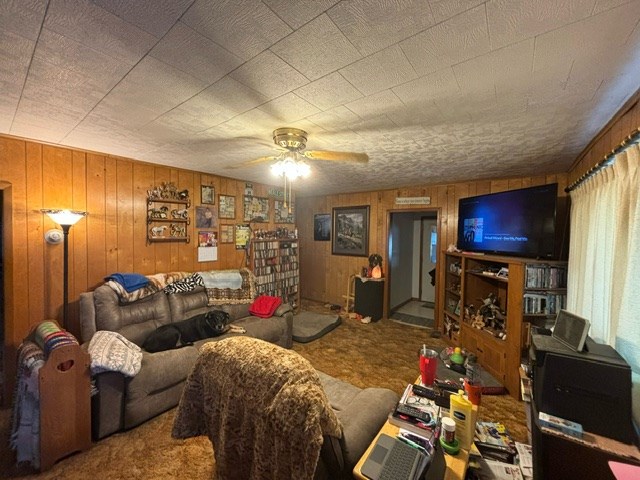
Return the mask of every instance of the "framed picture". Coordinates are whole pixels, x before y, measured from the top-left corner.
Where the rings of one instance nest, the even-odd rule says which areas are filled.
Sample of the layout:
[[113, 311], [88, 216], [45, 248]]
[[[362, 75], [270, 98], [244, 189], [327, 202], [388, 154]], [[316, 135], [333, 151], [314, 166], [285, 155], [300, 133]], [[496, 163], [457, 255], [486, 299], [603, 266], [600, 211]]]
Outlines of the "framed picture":
[[224, 244], [233, 243], [234, 241], [234, 225], [230, 224], [221, 224], [220, 227], [220, 243]]
[[216, 210], [214, 206], [195, 206], [195, 224], [196, 228], [213, 228], [217, 227], [217, 214]]
[[201, 204], [208, 204], [212, 205], [215, 204], [215, 187], [206, 185], [201, 185]]
[[332, 255], [366, 256], [368, 255], [369, 219], [369, 206], [359, 206], [355, 207], [339, 207], [333, 208], [332, 241]]
[[246, 249], [247, 245], [249, 241], [251, 231], [249, 225], [243, 224], [235, 224], [235, 242], [236, 250]]
[[235, 203], [235, 196], [231, 196], [219, 194], [218, 198], [219, 202], [218, 206], [219, 214], [219, 218], [224, 219], [235, 219], [236, 214]]
[[199, 231], [198, 234], [198, 247], [216, 247], [218, 242], [217, 237], [217, 232], [207, 231]]
[[269, 199], [265, 197], [244, 196], [244, 211], [243, 220], [246, 222], [269, 222]]
[[274, 208], [275, 212], [274, 217], [274, 223], [284, 223], [291, 224], [295, 223], [294, 209], [294, 205], [290, 203], [287, 207], [283, 206], [285, 205], [284, 201], [280, 200], [274, 200]]
[[314, 241], [329, 241], [331, 236], [331, 215], [327, 213], [328, 214], [314, 214]]

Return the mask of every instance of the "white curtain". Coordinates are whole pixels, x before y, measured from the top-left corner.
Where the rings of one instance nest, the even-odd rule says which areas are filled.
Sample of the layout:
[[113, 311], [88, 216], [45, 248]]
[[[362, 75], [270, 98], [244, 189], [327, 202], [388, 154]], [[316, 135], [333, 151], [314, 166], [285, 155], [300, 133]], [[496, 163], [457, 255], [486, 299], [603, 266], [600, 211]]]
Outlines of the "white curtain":
[[569, 255], [568, 292], [568, 310], [591, 320], [590, 336], [595, 340], [612, 345], [632, 367], [635, 385], [634, 416], [640, 418], [638, 384], [640, 379], [640, 148], [634, 144], [616, 156], [613, 165], [592, 177], [571, 193], [571, 239]]

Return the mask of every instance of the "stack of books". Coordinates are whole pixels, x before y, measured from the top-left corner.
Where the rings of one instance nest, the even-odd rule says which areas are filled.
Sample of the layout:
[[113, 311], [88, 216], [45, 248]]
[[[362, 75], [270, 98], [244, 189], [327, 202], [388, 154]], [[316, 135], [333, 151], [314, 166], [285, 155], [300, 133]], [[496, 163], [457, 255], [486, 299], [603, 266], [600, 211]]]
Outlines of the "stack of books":
[[434, 400], [423, 395], [423, 391], [417, 392], [421, 388], [409, 383], [401, 398], [393, 412], [389, 414], [388, 422], [394, 425], [426, 438], [429, 440], [434, 436], [437, 425], [440, 412], [440, 407], [436, 405]]

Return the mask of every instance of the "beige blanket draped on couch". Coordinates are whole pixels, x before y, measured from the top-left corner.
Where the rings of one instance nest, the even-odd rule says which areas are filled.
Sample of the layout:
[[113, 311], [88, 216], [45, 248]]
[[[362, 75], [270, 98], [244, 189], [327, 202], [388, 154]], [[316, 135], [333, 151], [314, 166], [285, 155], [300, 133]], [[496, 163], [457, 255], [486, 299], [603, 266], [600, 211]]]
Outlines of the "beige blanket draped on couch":
[[275, 479], [280, 478], [313, 479], [324, 435], [341, 438], [341, 425], [331, 407], [314, 368], [297, 353], [257, 339], [242, 337], [236, 337], [204, 345], [187, 382], [178, 409], [172, 433], [174, 438], [185, 438], [207, 434], [213, 445], [218, 479]]

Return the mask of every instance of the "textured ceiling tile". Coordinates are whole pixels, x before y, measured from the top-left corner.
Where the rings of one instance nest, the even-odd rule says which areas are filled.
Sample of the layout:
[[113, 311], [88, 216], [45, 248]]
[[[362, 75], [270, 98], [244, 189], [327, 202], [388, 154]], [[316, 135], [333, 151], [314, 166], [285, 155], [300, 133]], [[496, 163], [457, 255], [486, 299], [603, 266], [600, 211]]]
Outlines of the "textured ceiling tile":
[[190, 108], [191, 101], [197, 104], [202, 104], [211, 103], [216, 110], [227, 111], [233, 116], [251, 109], [266, 102], [268, 98], [258, 92], [227, 76], [226, 76], [197, 95], [183, 104], [184, 108]]
[[603, 12], [610, 9], [629, 3], [629, 0], [597, 0], [594, 8], [592, 14], [595, 15]]
[[317, 107], [322, 110], [327, 110], [335, 106], [341, 105], [362, 97], [362, 94], [348, 82], [337, 72], [335, 72], [297, 89], [295, 93]]
[[434, 72], [486, 53], [490, 50], [489, 37], [486, 25], [485, 7], [483, 5], [456, 16], [425, 31], [411, 38], [401, 42], [402, 49], [418, 74], [422, 75]]
[[131, 66], [110, 56], [101, 53], [70, 38], [44, 28], [40, 36], [34, 55], [34, 60], [52, 65], [92, 79], [95, 86], [104, 92], [109, 90], [130, 70]]
[[353, 123], [362, 120], [359, 116], [344, 106], [338, 106], [331, 109], [311, 116], [307, 119], [329, 131], [346, 128]]
[[431, 9], [436, 23], [439, 23], [467, 10], [469, 10], [481, 4], [486, 2], [486, 0], [431, 0]]
[[463, 92], [484, 91], [488, 89], [495, 89], [499, 96], [504, 93], [518, 92], [523, 95], [527, 93], [530, 87], [531, 74], [533, 62], [534, 46], [534, 39], [529, 39], [458, 64], [452, 67], [457, 82]]
[[230, 74], [232, 78], [272, 99], [308, 83], [307, 79], [293, 68], [270, 51], [266, 51], [249, 61]]
[[21, 123], [44, 127], [53, 126], [67, 126], [69, 130], [76, 125], [85, 115], [63, 105], [42, 102], [37, 100], [31, 100], [23, 97], [20, 102], [18, 110], [16, 113], [16, 121]]
[[245, 60], [249, 60], [292, 32], [291, 28], [263, 3], [249, 0], [196, 0], [181, 19], [185, 23], [199, 32]]
[[[135, 26], [159, 38], [166, 34], [173, 25], [193, 2], [193, 0], [137, 0], [133, 1], [127, 0], [90, 0], [95, 4]], [[154, 12], [154, 15], [149, 15], [150, 10]]]
[[597, 60], [602, 54], [610, 55], [611, 49], [623, 46], [636, 26], [640, 15], [640, 2], [635, 2], [633, 5], [610, 10], [598, 15], [590, 17], [557, 30], [539, 36], [536, 40], [536, 45], [534, 70], [555, 69], [564, 64], [573, 62], [577, 58]]
[[278, 16], [294, 29], [297, 29], [325, 11], [340, 0], [297, 0], [293, 2], [290, 0], [263, 0]]
[[[23, 97], [36, 102], [58, 106], [74, 112], [81, 117], [90, 111], [104, 96], [106, 90], [98, 88], [92, 79], [80, 74], [42, 61], [35, 58], [31, 65], [30, 72], [24, 86]], [[43, 113], [42, 122], [54, 120]]]
[[322, 15], [271, 47], [272, 51], [311, 80], [317, 79], [327, 74], [352, 63], [362, 57], [355, 48], [337, 28], [327, 15]]
[[130, 24], [86, 0], [52, 0], [44, 23], [45, 27], [123, 62], [132, 65], [140, 60], [156, 42], [157, 38]]
[[241, 59], [179, 21], [151, 51], [149, 55], [209, 83], [213, 83], [243, 63]]
[[[25, 123], [21, 121], [14, 120], [9, 133], [16, 136], [28, 138], [36, 138], [44, 142], [57, 143], [63, 140], [68, 131], [74, 126], [65, 124], [49, 123], [45, 125], [40, 123], [36, 124], [32, 123]], [[31, 117], [29, 120], [32, 121]]]
[[426, 126], [443, 123], [443, 117], [439, 108], [434, 102], [428, 101], [423, 102], [417, 102], [411, 106], [399, 108], [386, 114], [394, 124], [400, 127], [404, 127], [420, 125]]
[[319, 112], [319, 109], [300, 97], [292, 93], [288, 93], [258, 107], [276, 118], [286, 123], [294, 122]]
[[10, 88], [16, 88], [20, 91], [24, 83], [35, 45], [34, 42], [7, 30], [0, 30], [0, 81], [3, 87], [2, 94]]
[[413, 81], [392, 89], [404, 104], [410, 104], [417, 101], [424, 102], [441, 98], [446, 98], [459, 92], [459, 88], [452, 70], [449, 68], [420, 78]]
[[346, 106], [362, 118], [376, 116], [390, 112], [403, 107], [402, 103], [394, 93], [390, 90], [384, 90], [384, 91], [356, 100], [347, 104]]
[[268, 113], [256, 108], [237, 116], [230, 120], [214, 128], [215, 131], [234, 137], [243, 137], [248, 136], [260, 139], [267, 139], [271, 138], [273, 130], [280, 125], [280, 121]]
[[185, 101], [200, 92], [206, 86], [203, 82], [154, 58], [146, 57], [106, 96], [105, 101], [119, 103], [120, 107], [127, 109], [126, 105], [143, 107], [161, 114]]
[[428, 0], [398, 0], [394, 1], [380, 0], [354, 0], [348, 2], [344, 1], [339, 3], [328, 11], [329, 16], [343, 33], [363, 55], [368, 55], [381, 50], [423, 30], [433, 25], [434, 21]]
[[417, 75], [405, 56], [400, 47], [396, 45], [361, 60], [341, 70], [340, 74], [365, 95], [369, 95], [396, 86], [415, 79]]
[[43, 0], [2, 0], [0, 3], [0, 32], [11, 32], [21, 36], [32, 41], [36, 41], [42, 24], [47, 6], [47, 1]]
[[558, 28], [589, 16], [595, 4], [595, 0], [552, 0], [543, 2], [526, 0], [492, 0], [487, 3], [487, 16], [492, 48], [497, 48], [517, 42]]

